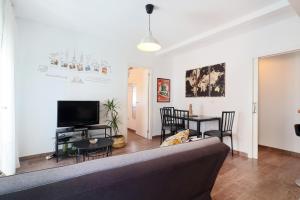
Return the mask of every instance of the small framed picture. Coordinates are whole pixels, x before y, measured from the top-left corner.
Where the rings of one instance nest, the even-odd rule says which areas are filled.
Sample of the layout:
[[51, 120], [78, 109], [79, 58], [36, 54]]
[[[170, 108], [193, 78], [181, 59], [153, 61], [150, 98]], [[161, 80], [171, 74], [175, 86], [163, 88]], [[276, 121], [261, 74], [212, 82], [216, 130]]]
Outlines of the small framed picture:
[[157, 102], [170, 102], [170, 89], [171, 91], [170, 83], [170, 79], [158, 78], [157, 79]]

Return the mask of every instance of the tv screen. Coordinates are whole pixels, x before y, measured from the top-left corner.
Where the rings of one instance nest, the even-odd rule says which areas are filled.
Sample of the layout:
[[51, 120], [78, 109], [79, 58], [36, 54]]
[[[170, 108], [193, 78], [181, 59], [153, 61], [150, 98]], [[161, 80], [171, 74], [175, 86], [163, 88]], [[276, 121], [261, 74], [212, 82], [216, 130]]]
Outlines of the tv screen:
[[99, 122], [99, 101], [58, 101], [57, 106], [57, 127], [61, 127], [80, 126], [98, 124]]

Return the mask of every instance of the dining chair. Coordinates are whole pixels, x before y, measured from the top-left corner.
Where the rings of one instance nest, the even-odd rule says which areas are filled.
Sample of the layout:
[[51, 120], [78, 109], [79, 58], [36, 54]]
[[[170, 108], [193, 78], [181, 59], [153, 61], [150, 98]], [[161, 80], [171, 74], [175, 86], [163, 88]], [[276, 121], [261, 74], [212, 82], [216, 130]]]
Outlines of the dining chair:
[[161, 122], [161, 143], [163, 142], [166, 136], [166, 130], [169, 130], [171, 135], [175, 133], [176, 131], [175, 119], [174, 114], [174, 107], [162, 107], [164, 108], [160, 108]]
[[175, 119], [176, 131], [184, 130], [189, 129], [189, 124], [190, 122], [188, 116], [189, 118], [189, 111], [187, 110], [181, 110], [175, 109], [174, 112]]
[[[295, 132], [298, 137], [300, 137], [300, 124], [297, 124], [293, 127], [295, 128]], [[300, 187], [300, 178], [295, 181], [295, 183], [298, 184], [296, 185]]]
[[220, 138], [221, 142], [223, 142], [223, 138], [226, 137], [230, 137], [231, 141], [231, 145], [232, 155], [233, 157], [233, 148], [232, 131], [235, 114], [235, 111], [223, 111], [222, 114], [221, 123], [219, 129], [220, 130], [211, 130], [204, 132], [204, 138], [207, 134], [207, 136], [218, 137]]

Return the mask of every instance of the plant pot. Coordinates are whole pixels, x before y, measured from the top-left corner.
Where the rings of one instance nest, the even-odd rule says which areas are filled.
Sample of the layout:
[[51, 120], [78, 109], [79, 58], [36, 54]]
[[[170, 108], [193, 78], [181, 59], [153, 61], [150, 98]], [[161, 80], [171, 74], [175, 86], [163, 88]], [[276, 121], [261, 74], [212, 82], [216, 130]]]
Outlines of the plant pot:
[[116, 135], [112, 137], [113, 141], [113, 148], [122, 148], [126, 146], [125, 137], [122, 135]]

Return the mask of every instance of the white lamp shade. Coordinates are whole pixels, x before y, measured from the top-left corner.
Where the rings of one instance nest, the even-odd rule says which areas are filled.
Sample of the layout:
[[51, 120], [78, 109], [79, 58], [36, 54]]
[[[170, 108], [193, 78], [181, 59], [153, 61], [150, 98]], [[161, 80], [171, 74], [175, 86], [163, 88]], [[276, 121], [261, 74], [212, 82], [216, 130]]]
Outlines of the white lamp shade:
[[153, 37], [151, 33], [149, 33], [146, 37], [145, 36], [137, 46], [138, 49], [142, 51], [148, 52], [152, 52], [157, 51], [161, 49], [161, 46], [157, 40]]

